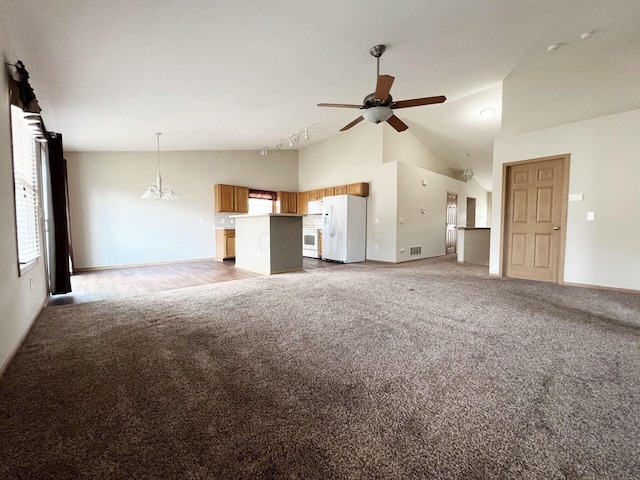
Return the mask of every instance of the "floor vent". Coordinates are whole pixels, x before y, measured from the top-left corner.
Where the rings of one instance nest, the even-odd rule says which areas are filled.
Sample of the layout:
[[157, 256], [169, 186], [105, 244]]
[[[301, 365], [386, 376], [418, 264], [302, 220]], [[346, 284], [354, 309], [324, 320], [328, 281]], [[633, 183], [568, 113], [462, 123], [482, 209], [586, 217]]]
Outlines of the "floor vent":
[[417, 255], [421, 254], [421, 246], [413, 246], [415, 247], [410, 247], [410, 255]]

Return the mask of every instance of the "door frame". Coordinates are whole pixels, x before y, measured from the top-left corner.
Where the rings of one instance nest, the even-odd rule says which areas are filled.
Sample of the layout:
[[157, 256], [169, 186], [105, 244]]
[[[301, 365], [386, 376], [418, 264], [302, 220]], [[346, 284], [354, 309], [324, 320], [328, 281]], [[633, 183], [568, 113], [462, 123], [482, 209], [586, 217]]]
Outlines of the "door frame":
[[566, 233], [568, 202], [570, 159], [570, 153], [556, 155], [504, 163], [502, 173], [501, 222], [499, 276], [504, 277], [506, 269], [504, 264], [507, 260], [506, 255], [506, 246], [508, 229], [506, 215], [508, 195], [508, 171], [510, 167], [552, 160], [562, 160], [562, 174], [561, 197], [562, 199], [560, 225], [560, 237], [557, 267], [557, 284], [564, 284], [564, 267], [566, 240]]

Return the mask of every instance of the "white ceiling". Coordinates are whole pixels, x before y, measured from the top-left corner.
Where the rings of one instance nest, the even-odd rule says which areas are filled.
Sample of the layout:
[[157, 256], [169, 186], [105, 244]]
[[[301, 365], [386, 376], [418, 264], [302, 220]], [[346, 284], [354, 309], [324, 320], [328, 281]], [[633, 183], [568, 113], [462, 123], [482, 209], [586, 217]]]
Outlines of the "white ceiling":
[[[274, 148], [281, 138], [309, 125], [312, 138], [295, 145], [297, 149], [338, 134], [340, 128], [358, 116], [359, 110], [316, 107], [319, 102], [356, 104], [375, 89], [376, 64], [368, 49], [379, 43], [388, 47], [381, 59], [381, 72], [396, 77], [391, 93], [396, 100], [446, 94], [446, 104], [396, 110], [396, 114], [408, 124], [411, 132], [436, 153], [462, 169], [471, 165], [479, 182], [489, 190], [493, 140], [500, 135], [501, 81], [515, 68], [542, 62], [550, 44], [576, 41], [584, 31], [595, 31], [589, 42], [607, 41], [630, 34], [640, 26], [640, 1], [619, 0], [314, 0], [0, 0], [0, 14], [18, 58], [26, 64], [48, 129], [63, 133], [66, 151], [155, 150], [155, 132], [162, 132], [161, 149], [165, 150], [249, 149]], [[491, 105], [499, 112], [493, 120], [482, 120], [478, 111]]]

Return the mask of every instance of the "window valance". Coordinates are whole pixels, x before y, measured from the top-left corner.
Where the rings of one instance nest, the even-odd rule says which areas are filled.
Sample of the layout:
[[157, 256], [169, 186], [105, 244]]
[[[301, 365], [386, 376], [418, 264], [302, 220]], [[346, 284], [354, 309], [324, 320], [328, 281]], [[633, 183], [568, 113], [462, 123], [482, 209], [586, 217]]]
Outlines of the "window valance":
[[255, 198], [275, 201], [277, 198], [277, 193], [273, 191], [266, 191], [253, 189], [249, 189], [249, 198]]

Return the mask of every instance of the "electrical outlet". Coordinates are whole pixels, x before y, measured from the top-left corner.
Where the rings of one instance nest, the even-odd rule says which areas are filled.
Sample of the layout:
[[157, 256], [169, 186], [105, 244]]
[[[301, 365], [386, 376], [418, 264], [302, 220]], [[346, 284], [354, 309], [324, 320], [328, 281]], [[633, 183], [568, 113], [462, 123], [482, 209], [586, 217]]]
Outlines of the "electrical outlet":
[[402, 217], [399, 218], [399, 223], [402, 224], [404, 224], [404, 218]]

